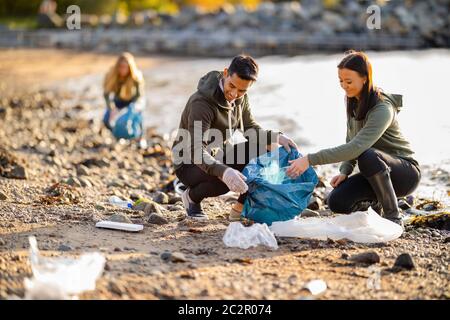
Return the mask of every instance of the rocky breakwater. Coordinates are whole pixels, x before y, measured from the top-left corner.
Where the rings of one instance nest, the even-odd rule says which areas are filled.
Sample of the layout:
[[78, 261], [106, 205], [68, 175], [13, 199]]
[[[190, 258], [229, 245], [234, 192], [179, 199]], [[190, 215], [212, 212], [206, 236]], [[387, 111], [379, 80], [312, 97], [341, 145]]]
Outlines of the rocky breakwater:
[[367, 11], [371, 3], [352, 1], [337, 1], [305, 0], [279, 3], [263, 2], [254, 10], [248, 10], [242, 6], [227, 5], [215, 12], [205, 12], [195, 7], [183, 7], [178, 14], [171, 15], [159, 13], [150, 10], [134, 13], [127, 17], [118, 15], [110, 16], [82, 15], [81, 30], [69, 31], [64, 29], [23, 32], [14, 37], [9, 36], [0, 41], [1, 46], [34, 46], [90, 49], [108, 52], [126, 50], [134, 52], [178, 54], [204, 56], [229, 56], [243, 51], [256, 55], [279, 54], [297, 54], [307, 51], [341, 51], [351, 48], [377, 50], [412, 49], [431, 47], [450, 47], [450, 0], [411, 1], [390, 1], [379, 5], [380, 19], [380, 29], [370, 29], [367, 24], [369, 17], [374, 15], [374, 11]]

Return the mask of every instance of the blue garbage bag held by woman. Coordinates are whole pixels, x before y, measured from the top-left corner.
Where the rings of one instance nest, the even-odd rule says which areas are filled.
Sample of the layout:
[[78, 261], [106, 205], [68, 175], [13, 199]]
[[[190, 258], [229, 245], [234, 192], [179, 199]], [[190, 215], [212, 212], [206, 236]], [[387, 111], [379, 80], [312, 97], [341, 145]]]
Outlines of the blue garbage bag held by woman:
[[294, 160], [302, 156], [297, 149], [291, 148], [289, 154], [282, 146], [278, 149], [251, 160], [242, 173], [247, 177], [248, 193], [242, 213], [242, 216], [253, 221], [270, 225], [275, 221], [284, 221], [292, 219], [299, 214], [307, 207], [314, 189], [318, 182], [318, 178], [316, 173], [311, 166], [301, 175], [293, 179], [286, 175], [286, 170], [289, 166], [289, 160]]

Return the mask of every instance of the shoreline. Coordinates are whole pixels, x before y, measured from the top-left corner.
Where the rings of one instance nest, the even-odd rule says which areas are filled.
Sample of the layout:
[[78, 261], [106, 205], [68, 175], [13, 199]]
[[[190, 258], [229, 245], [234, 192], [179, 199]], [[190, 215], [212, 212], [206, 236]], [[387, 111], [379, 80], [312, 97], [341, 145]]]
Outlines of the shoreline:
[[[449, 231], [425, 227], [411, 227], [397, 240], [380, 244], [360, 244], [349, 241], [323, 241], [289, 238], [278, 238], [279, 249], [273, 251], [261, 246], [245, 250], [224, 247], [222, 237], [228, 225], [227, 215], [235, 196], [208, 199], [203, 205], [211, 220], [205, 223], [197, 223], [184, 219], [184, 210], [179, 197], [170, 187], [174, 177], [167, 151], [167, 140], [151, 128], [146, 132], [150, 143], [149, 149], [139, 150], [134, 144], [116, 144], [110, 133], [102, 128], [99, 119], [92, 121], [81, 118], [82, 113], [96, 107], [89, 100], [75, 101], [80, 96], [69, 90], [45, 90], [38, 92], [26, 89], [24, 94], [16, 94], [16, 99], [2, 98], [4, 112], [0, 113], [0, 128], [2, 170], [7, 166], [24, 167], [22, 180], [0, 176], [0, 288], [0, 299], [24, 298], [25, 292], [23, 280], [32, 275], [28, 259], [28, 235], [35, 235], [43, 256], [76, 256], [85, 252], [101, 252], [107, 259], [105, 271], [97, 282], [96, 290], [82, 294], [80, 299], [301, 299], [306, 297], [301, 289], [304, 283], [314, 279], [323, 279], [327, 284], [328, 290], [316, 299], [450, 299], [448, 253]], [[104, 219], [110, 219], [115, 215], [144, 225], [144, 230], [135, 234], [95, 228], [95, 223]], [[142, 197], [152, 199], [152, 206], [136, 210], [119, 208], [108, 203], [108, 198], [112, 195], [133, 200]], [[412, 270], [391, 271], [394, 262], [401, 253], [410, 253], [416, 267]], [[350, 261], [345, 257], [374, 251], [380, 256], [380, 262], [372, 265]], [[327, 189], [327, 182], [324, 186], [316, 188], [317, 211], [324, 217], [330, 215], [323, 202]], [[374, 273], [379, 272], [380, 289], [371, 288], [368, 284]], [[448, 180], [448, 171], [435, 174], [435, 186]], [[166, 223], [156, 224], [148, 219], [154, 212], [166, 219]], [[161, 258], [164, 253], [177, 254], [178, 259], [167, 263]], [[317, 171], [322, 180], [327, 181], [330, 173]], [[429, 213], [448, 210], [440, 208]], [[12, 175], [8, 168], [3, 174]], [[15, 170], [16, 178], [22, 172]], [[16, 79], [18, 86], [23, 79]]]

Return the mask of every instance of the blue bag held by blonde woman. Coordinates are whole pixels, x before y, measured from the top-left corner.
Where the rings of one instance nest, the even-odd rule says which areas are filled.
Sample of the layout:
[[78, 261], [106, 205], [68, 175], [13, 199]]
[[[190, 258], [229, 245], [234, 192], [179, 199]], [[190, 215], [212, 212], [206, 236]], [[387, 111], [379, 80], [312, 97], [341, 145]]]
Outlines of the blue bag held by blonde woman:
[[105, 113], [104, 118], [104, 122], [111, 130], [114, 136], [118, 139], [133, 139], [141, 137], [143, 133], [143, 124], [142, 113], [135, 110], [134, 104], [133, 103], [126, 107], [121, 109], [119, 113], [112, 121], [108, 121], [109, 117], [109, 110]]
[[294, 160], [302, 156], [296, 149], [292, 148], [289, 154], [282, 146], [278, 149], [251, 160], [242, 173], [247, 177], [248, 193], [241, 216], [259, 223], [265, 223], [270, 226], [274, 221], [284, 221], [292, 219], [299, 214], [307, 207], [314, 189], [318, 182], [318, 178], [316, 173], [312, 167], [309, 167], [303, 174], [296, 178], [292, 179], [286, 175], [286, 171], [289, 166], [289, 160]]

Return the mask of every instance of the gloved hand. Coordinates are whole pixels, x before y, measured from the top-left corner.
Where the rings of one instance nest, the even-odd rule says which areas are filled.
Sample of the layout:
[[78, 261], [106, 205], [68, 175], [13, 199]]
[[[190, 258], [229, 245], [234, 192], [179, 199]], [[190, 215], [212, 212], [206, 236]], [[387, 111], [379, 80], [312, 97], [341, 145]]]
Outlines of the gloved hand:
[[222, 179], [222, 180], [227, 186], [231, 191], [236, 192], [241, 194], [245, 193], [248, 189], [248, 187], [246, 183], [245, 182], [246, 178], [242, 173], [237, 170], [231, 168], [227, 168], [223, 174]]

